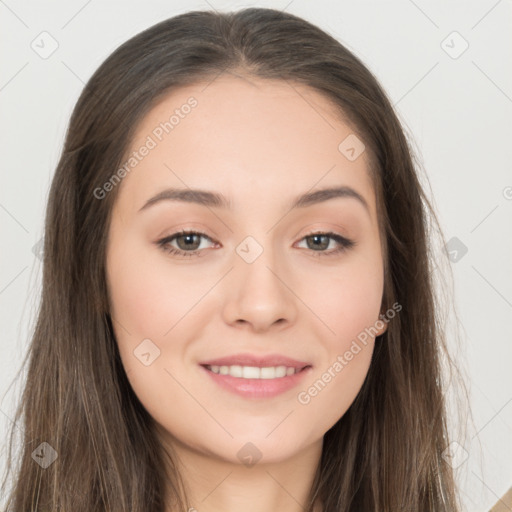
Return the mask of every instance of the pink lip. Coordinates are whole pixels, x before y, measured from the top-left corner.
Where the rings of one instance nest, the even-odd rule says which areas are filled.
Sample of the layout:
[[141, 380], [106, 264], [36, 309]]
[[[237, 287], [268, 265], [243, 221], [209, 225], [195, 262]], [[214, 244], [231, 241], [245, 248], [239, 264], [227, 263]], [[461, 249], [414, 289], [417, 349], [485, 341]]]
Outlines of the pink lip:
[[304, 377], [312, 371], [312, 367], [308, 367], [292, 375], [273, 379], [248, 379], [233, 377], [229, 375], [223, 375], [214, 373], [204, 366], [201, 366], [202, 371], [206, 372], [214, 381], [223, 388], [233, 393], [246, 398], [271, 398], [287, 391], [297, 386]]
[[[216, 384], [229, 391], [245, 398], [270, 398], [283, 393], [295, 387], [304, 379], [305, 375], [312, 371], [312, 365], [308, 363], [295, 360], [281, 355], [255, 356], [248, 354], [236, 354], [236, 355], [215, 359], [200, 363], [202, 370], [208, 374]], [[260, 367], [284, 366], [296, 368], [297, 373], [289, 376], [271, 379], [248, 379], [233, 377], [229, 375], [223, 375], [212, 372], [208, 367], [211, 366], [232, 366], [234, 365]]]
[[248, 354], [236, 354], [229, 356], [206, 361], [199, 363], [203, 366], [229, 366], [238, 365], [242, 366], [263, 367], [281, 366], [292, 367], [298, 370], [301, 370], [307, 366], [311, 366], [311, 363], [300, 361], [284, 356], [277, 354], [271, 354], [264, 356], [260, 356]]

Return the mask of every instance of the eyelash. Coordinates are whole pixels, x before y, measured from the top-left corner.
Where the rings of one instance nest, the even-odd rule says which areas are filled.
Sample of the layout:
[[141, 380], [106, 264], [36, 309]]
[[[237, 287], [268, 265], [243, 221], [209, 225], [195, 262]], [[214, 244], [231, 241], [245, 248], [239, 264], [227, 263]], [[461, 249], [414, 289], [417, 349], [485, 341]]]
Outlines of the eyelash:
[[[171, 241], [180, 236], [189, 235], [198, 235], [207, 239], [213, 242], [213, 240], [202, 232], [183, 230], [158, 240], [156, 243], [162, 250], [170, 254], [178, 256], [189, 257], [199, 254], [203, 249], [197, 249], [193, 251], [183, 251], [175, 248], [168, 245]], [[356, 245], [354, 241], [332, 232], [325, 232], [320, 231], [307, 234], [301, 240], [314, 236], [327, 236], [335, 241], [340, 245], [336, 248], [329, 251], [313, 251], [314, 255], [319, 257], [326, 256], [335, 256], [350, 249]]]

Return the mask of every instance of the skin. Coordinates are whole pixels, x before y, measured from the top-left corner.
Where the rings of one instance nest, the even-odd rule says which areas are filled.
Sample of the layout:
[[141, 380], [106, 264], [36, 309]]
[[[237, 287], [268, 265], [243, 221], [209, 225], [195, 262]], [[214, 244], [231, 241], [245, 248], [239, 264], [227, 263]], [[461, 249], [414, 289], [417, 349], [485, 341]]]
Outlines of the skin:
[[[337, 147], [354, 130], [334, 115], [332, 107], [324, 97], [304, 86], [224, 74], [208, 85], [198, 84], [173, 91], [152, 109], [138, 126], [129, 151], [139, 148], [156, 127], [193, 95], [199, 103], [123, 180], [113, 209], [107, 252], [107, 277], [112, 318], [121, 358], [134, 392], [157, 424], [163, 446], [177, 455], [191, 504], [199, 512], [282, 510], [302, 512], [321, 456], [323, 435], [348, 411], [367, 375], [375, 342], [374, 338], [307, 404], [300, 404], [296, 396], [322, 377], [364, 329], [375, 324], [381, 311], [384, 277], [375, 198], [368, 172], [367, 152], [350, 162]], [[242, 352], [261, 354], [278, 353], [312, 364], [312, 370], [297, 388], [269, 399], [246, 399], [221, 388], [199, 366], [200, 361]], [[222, 193], [232, 202], [232, 210], [166, 200], [138, 212], [148, 199], [167, 187], [198, 188]], [[288, 204], [300, 194], [325, 187], [347, 185], [358, 191], [370, 206], [368, 211], [353, 198], [338, 198], [289, 211]], [[209, 237], [169, 242], [168, 246], [190, 251], [199, 248], [201, 254], [189, 257], [171, 255], [155, 242], [182, 229], [195, 230]], [[314, 230], [337, 233], [356, 242], [354, 247], [336, 254], [317, 256], [339, 246], [329, 237], [317, 247], [307, 236]], [[264, 250], [250, 265], [235, 250], [247, 236], [252, 236]], [[133, 353], [145, 338], [159, 348], [160, 356], [146, 367]], [[249, 441], [258, 448], [262, 458], [253, 466], [244, 465], [236, 454]]]

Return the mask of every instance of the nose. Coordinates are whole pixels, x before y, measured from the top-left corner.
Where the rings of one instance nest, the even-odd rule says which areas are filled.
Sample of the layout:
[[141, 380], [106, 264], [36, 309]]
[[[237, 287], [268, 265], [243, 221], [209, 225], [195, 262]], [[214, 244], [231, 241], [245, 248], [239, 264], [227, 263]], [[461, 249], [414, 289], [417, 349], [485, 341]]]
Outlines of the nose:
[[293, 279], [294, 273], [278, 262], [274, 256], [273, 251], [266, 248], [252, 264], [235, 254], [233, 270], [224, 284], [226, 292], [224, 296], [223, 315], [224, 321], [230, 325], [249, 329], [255, 332], [263, 332], [270, 329], [285, 329], [295, 322], [297, 315], [297, 304], [298, 298], [293, 289], [296, 285]]

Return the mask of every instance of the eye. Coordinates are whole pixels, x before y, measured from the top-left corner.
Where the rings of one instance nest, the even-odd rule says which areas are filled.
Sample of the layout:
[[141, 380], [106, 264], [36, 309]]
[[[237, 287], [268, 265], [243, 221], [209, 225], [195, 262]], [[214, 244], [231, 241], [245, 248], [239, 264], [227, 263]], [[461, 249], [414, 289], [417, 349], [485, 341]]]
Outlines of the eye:
[[[183, 230], [158, 240], [156, 243], [161, 249], [170, 254], [187, 257], [199, 255], [205, 247], [201, 248], [201, 237], [215, 243], [212, 239], [203, 233]], [[304, 239], [307, 244], [307, 248], [311, 250], [314, 256], [330, 256], [338, 254], [347, 250], [356, 245], [354, 241], [332, 232], [315, 232], [307, 235], [300, 240], [301, 243]], [[335, 241], [335, 247], [328, 251], [324, 249], [328, 249], [331, 241]], [[177, 242], [178, 247], [171, 245], [172, 242]]]
[[[197, 243], [198, 239], [205, 238], [211, 241], [213, 239], [202, 233], [184, 230], [177, 233], [175, 233], [156, 242], [163, 250], [171, 254], [185, 257], [192, 256], [201, 252], [200, 248], [200, 240], [198, 245]], [[175, 240], [179, 247], [177, 248], [169, 244]]]
[[[349, 249], [357, 245], [354, 241], [332, 232], [316, 232], [306, 235], [301, 241], [306, 239], [307, 248], [313, 247], [314, 256], [331, 256], [336, 255]], [[332, 241], [333, 240], [337, 246], [328, 251], [316, 249], [327, 249]], [[310, 239], [313, 243], [307, 243]]]

